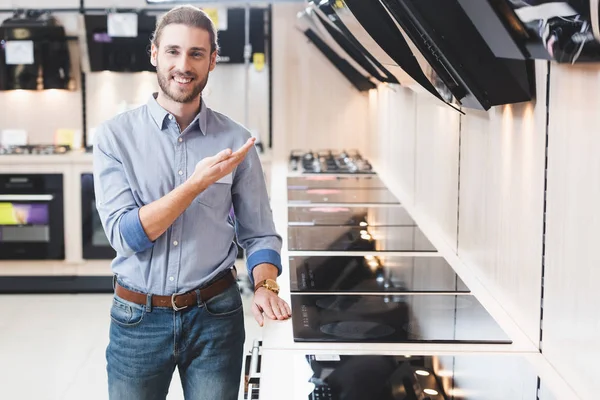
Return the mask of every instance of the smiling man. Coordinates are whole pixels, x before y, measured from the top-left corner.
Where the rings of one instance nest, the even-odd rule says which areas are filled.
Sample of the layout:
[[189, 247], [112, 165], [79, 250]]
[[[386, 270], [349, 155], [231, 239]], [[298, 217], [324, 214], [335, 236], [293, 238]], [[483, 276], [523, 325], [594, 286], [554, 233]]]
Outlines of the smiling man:
[[[247, 267], [255, 286], [253, 310], [257, 322], [262, 326], [264, 317], [282, 320], [289, 318], [291, 309], [279, 296], [275, 280], [281, 272], [281, 238], [275, 231], [261, 165], [248, 130], [226, 117], [208, 108], [202, 98], [202, 92], [215, 65], [218, 51], [216, 27], [204, 12], [192, 6], [181, 6], [169, 11], [158, 22], [151, 46], [151, 62], [156, 67], [160, 91], [152, 95], [144, 106], [119, 115], [97, 128], [94, 149], [94, 177], [97, 208], [106, 234], [117, 255], [112, 264], [115, 280], [115, 291], [111, 311], [110, 342], [106, 352], [110, 399], [165, 399], [174, 370], [178, 368], [186, 399], [236, 399], [240, 384], [243, 344], [245, 339], [242, 303], [234, 268], [237, 252], [234, 235], [248, 254]], [[236, 216], [235, 227], [228, 217], [232, 205]]]

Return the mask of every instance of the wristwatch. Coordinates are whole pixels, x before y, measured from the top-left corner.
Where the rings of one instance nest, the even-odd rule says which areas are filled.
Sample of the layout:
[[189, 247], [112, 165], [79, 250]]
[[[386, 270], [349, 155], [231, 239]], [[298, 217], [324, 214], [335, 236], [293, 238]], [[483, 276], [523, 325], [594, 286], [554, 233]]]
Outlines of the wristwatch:
[[277, 294], [279, 293], [280, 288], [276, 281], [272, 279], [267, 279], [262, 281], [255, 285], [254, 291], [256, 292], [259, 288], [263, 287]]

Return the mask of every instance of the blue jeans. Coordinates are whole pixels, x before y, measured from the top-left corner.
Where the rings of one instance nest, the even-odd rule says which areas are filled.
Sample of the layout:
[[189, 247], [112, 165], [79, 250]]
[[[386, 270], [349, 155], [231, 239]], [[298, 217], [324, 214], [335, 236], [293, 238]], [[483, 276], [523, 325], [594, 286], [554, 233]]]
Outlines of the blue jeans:
[[207, 301], [177, 312], [170, 308], [148, 307], [126, 301], [115, 295], [111, 311], [110, 342], [106, 351], [109, 394], [110, 400], [165, 400], [174, 370], [178, 368], [186, 400], [234, 400], [238, 398], [242, 364], [243, 348], [245, 339], [244, 320], [241, 295], [237, 284], [233, 284], [229, 289]]

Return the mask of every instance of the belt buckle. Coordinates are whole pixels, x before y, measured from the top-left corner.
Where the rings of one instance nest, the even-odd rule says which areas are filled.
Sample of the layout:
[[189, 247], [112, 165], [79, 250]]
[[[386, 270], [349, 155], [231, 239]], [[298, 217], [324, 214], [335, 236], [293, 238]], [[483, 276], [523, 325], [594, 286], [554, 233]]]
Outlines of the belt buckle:
[[176, 304], [175, 299], [175, 297], [179, 295], [178, 294], [174, 294], [176, 293], [172, 294], [171, 299], [172, 308], [176, 311], [179, 311], [184, 309], [188, 307], [187, 305], [182, 307], [178, 307]]

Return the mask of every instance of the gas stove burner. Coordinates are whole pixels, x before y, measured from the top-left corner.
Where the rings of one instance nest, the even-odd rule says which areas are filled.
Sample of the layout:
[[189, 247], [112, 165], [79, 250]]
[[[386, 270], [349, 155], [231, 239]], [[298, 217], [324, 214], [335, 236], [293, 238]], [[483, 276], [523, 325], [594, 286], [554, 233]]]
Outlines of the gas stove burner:
[[70, 151], [70, 146], [66, 145], [21, 145], [17, 146], [0, 146], [0, 155], [56, 155], [65, 154]]
[[339, 152], [327, 149], [325, 150], [312, 151], [292, 150], [290, 157], [290, 167], [292, 171], [300, 171], [304, 173], [343, 174], [374, 174], [372, 166], [368, 161], [363, 159], [358, 150], [353, 150], [349, 151], [343, 150]]

